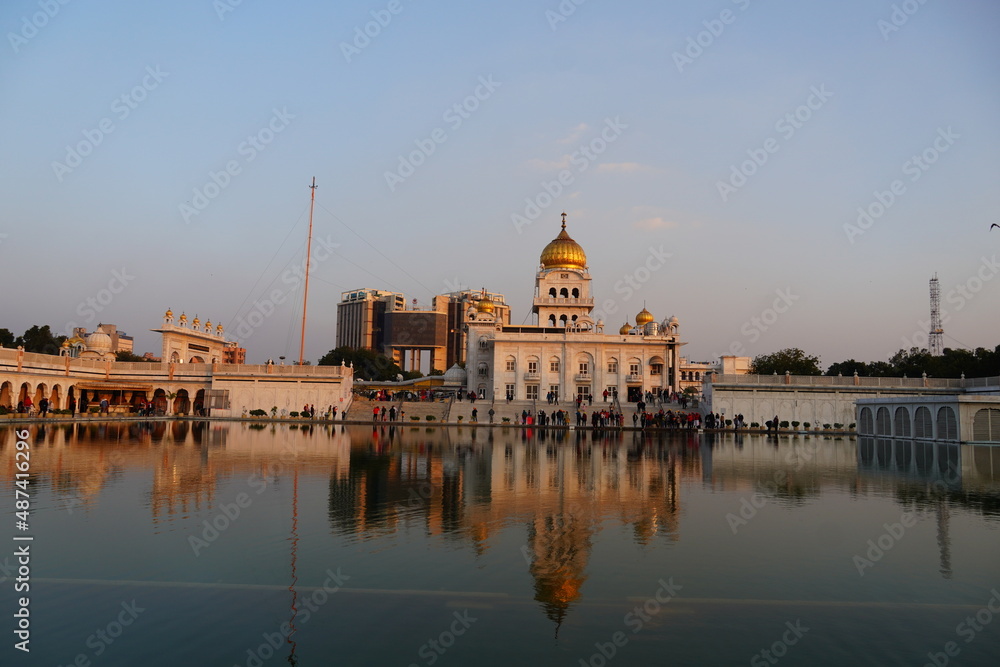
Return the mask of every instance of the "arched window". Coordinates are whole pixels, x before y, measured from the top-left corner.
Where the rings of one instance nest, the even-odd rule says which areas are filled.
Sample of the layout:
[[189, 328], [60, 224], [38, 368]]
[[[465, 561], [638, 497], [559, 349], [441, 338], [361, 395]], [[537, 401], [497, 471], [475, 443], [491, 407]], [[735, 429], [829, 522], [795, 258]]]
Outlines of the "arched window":
[[555, 287], [551, 287], [549, 291], [549, 296], [553, 298], [557, 297], [557, 292]]
[[872, 408], [861, 408], [861, 427], [858, 431], [866, 435], [871, 435], [875, 432], [875, 428], [872, 424]]
[[948, 406], [939, 408], [937, 420], [937, 438], [945, 440], [958, 440], [958, 435], [957, 424], [954, 410]]
[[889, 412], [886, 407], [880, 407], [876, 414], [876, 435], [891, 435], [891, 425]]
[[572, 297], [575, 298], [579, 298], [580, 294], [578, 288], [573, 288], [572, 291]]
[[516, 370], [516, 358], [513, 356], [507, 356], [505, 362], [505, 370], [508, 372], [512, 372]]
[[607, 374], [618, 374], [618, 362], [617, 358], [612, 357], [607, 360]]
[[916, 409], [914, 423], [914, 436], [918, 438], [933, 438], [932, 420], [930, 411], [927, 407], [921, 406]]
[[488, 365], [484, 362], [480, 362], [478, 365], [478, 375], [481, 377], [487, 377], [489, 372]]
[[486, 337], [482, 337], [479, 341], [479, 345], [480, 349], [484, 350], [487, 349], [488, 345], [488, 340]]
[[560, 316], [559, 321], [560, 326], [565, 327], [566, 327], [567, 323], [567, 317], [565, 314]]
[[1000, 442], [1000, 409], [990, 408], [984, 408], [977, 411], [973, 420], [973, 439], [978, 442]]
[[870, 408], [865, 407], [861, 409], [860, 420], [860, 426], [859, 433], [870, 435], [874, 433], [872, 412]]
[[571, 319], [573, 321], [571, 322], [576, 322], [578, 318], [578, 316], [577, 315], [573, 315]]
[[569, 294], [567, 288], [563, 287], [560, 291], [560, 297], [564, 298], [568, 298]]
[[558, 373], [560, 369], [560, 361], [558, 356], [551, 357], [549, 362], [550, 366], [549, 370], [554, 373]]
[[555, 327], [556, 325], [556, 319], [555, 315], [550, 315], [548, 319], [548, 323], [550, 327]]
[[893, 435], [900, 437], [910, 437], [911, 433], [910, 428], [909, 411], [904, 407], [900, 406], [895, 410], [894, 417], [894, 426]]

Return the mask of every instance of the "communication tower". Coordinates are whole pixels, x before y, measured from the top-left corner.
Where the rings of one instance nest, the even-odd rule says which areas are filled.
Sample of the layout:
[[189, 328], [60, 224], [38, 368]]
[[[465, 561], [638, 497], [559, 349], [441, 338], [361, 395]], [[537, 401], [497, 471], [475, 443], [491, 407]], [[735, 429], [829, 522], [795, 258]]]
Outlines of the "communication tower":
[[943, 353], [943, 331], [940, 314], [940, 290], [939, 283], [936, 272], [930, 282], [930, 310], [929, 351], [932, 356], [941, 356]]

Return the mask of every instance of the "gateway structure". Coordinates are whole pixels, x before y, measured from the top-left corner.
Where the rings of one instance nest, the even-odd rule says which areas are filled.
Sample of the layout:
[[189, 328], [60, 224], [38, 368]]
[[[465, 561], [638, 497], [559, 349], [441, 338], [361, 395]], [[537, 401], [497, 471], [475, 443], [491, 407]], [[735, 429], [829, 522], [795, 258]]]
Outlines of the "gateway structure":
[[562, 400], [593, 396], [595, 401], [603, 401], [603, 391], [622, 400], [637, 401], [647, 393], [658, 395], [680, 391], [679, 322], [675, 316], [659, 323], [645, 307], [636, 315], [634, 324], [626, 323], [612, 333], [604, 333], [605, 322], [592, 319], [594, 304], [586, 254], [581, 246], [568, 235], [564, 213], [561, 232], [542, 251], [535, 279], [535, 289], [532, 310], [538, 323], [530, 326], [512, 326], [498, 316], [498, 308], [486, 295], [467, 311], [465, 320], [467, 388], [487, 398], [524, 400], [545, 399], [550, 395]]

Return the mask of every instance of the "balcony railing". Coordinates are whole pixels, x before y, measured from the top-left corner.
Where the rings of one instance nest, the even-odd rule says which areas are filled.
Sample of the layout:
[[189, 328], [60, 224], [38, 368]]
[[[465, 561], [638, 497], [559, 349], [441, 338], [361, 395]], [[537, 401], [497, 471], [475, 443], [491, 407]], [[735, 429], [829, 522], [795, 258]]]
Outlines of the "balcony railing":
[[537, 372], [526, 372], [524, 375], [524, 381], [536, 381], [540, 380], [540, 374]]
[[642, 382], [642, 374], [628, 374], [626, 377], [626, 382]]
[[593, 378], [592, 374], [586, 373], [579, 373], [574, 376], [575, 381], [580, 382], [591, 382]]
[[547, 296], [543, 297], [536, 297], [534, 303], [538, 305], [594, 305], [594, 297], [585, 298], [561, 297], [554, 298]]

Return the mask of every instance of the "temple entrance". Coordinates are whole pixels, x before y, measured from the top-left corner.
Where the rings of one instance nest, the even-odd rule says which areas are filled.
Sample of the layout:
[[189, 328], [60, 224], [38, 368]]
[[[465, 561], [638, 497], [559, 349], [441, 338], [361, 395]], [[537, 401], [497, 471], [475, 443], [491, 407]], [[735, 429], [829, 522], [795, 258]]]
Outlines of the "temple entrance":
[[189, 413], [191, 408], [191, 404], [188, 392], [186, 389], [181, 389], [177, 391], [173, 404], [173, 414], [185, 415]]
[[641, 401], [643, 392], [641, 386], [627, 386], [627, 401], [635, 403]]

